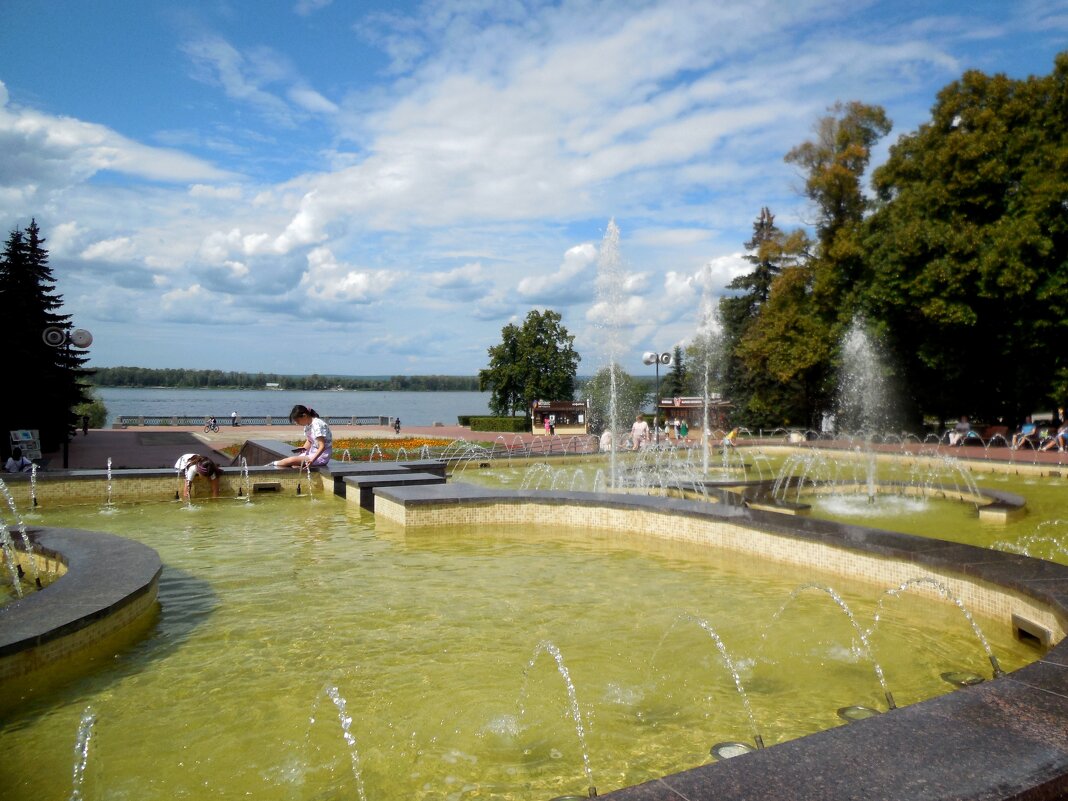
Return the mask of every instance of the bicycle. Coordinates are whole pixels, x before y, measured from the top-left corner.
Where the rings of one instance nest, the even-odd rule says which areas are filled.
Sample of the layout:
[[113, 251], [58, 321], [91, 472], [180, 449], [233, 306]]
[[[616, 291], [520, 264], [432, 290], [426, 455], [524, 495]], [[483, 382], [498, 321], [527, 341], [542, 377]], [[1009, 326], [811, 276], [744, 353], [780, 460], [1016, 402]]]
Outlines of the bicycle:
[[219, 427], [217, 422], [215, 418], [210, 418], [204, 427], [204, 432], [206, 433], [210, 432], [217, 433], [219, 432]]

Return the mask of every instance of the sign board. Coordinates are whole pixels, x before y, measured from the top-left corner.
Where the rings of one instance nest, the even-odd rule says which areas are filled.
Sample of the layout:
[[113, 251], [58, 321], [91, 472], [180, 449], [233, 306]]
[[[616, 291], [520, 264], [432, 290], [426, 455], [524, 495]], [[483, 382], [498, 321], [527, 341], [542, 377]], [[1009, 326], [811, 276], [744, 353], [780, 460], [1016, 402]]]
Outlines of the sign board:
[[31, 460], [41, 460], [41, 454], [39, 434], [39, 430], [10, 430], [11, 447], [21, 447], [22, 455]]

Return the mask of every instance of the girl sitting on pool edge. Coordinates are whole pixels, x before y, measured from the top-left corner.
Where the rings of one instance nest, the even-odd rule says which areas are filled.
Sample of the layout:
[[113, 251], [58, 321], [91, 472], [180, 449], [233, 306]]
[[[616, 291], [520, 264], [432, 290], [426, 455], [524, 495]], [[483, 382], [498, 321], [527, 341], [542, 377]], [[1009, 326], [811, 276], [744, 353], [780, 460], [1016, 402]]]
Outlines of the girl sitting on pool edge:
[[269, 466], [282, 467], [315, 467], [324, 465], [332, 458], [332, 434], [326, 422], [320, 418], [316, 410], [297, 404], [291, 411], [289, 418], [292, 423], [304, 426], [305, 444], [302, 448], [295, 449], [293, 456], [271, 462]]

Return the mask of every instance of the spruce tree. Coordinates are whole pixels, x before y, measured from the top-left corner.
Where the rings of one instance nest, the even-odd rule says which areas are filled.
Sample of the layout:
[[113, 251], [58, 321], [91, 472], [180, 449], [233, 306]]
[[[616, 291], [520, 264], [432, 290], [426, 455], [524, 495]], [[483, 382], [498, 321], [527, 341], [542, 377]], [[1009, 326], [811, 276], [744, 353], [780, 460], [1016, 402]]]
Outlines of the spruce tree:
[[675, 345], [671, 368], [667, 374], [661, 389], [662, 397], [674, 397], [687, 395], [690, 381], [687, 369], [684, 363], [684, 356], [681, 346]]
[[17, 229], [11, 232], [0, 257], [0, 318], [5, 321], [5, 336], [13, 384], [4, 413], [4, 448], [9, 450], [10, 442], [6, 432], [19, 429], [35, 429], [40, 432], [42, 451], [54, 451], [64, 443], [76, 424], [74, 407], [87, 400], [79, 380], [87, 372], [81, 368], [88, 356], [68, 345], [50, 346], [43, 339], [46, 329], [56, 328], [69, 333], [71, 317], [62, 313], [62, 296], [55, 292], [55, 282], [39, 227], [34, 219], [24, 232]]

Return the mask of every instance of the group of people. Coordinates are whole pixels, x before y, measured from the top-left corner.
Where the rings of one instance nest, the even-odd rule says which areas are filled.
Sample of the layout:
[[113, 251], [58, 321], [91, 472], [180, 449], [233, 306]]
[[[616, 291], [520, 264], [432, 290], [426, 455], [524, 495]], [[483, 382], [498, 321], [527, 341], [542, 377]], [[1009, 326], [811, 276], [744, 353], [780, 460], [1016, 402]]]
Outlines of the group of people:
[[[289, 417], [291, 422], [304, 427], [305, 443], [300, 447], [293, 449], [293, 455], [269, 463], [268, 466], [281, 468], [294, 467], [303, 469], [325, 465], [332, 457], [333, 438], [329, 426], [314, 409], [298, 404], [291, 411]], [[211, 458], [195, 453], [181, 455], [174, 467], [184, 479], [184, 497], [189, 500], [194, 480], [198, 477], [206, 478], [210, 485], [212, 497], [218, 497], [221, 469]], [[399, 432], [399, 420], [396, 428]], [[231, 419], [236, 422], [236, 417]]]
[[[635, 421], [631, 428], [631, 450], [640, 450], [646, 447], [661, 435], [666, 439], [670, 436], [668, 432], [672, 432], [676, 441], [681, 442], [687, 440], [689, 431], [688, 423], [681, 419], [676, 419], [655, 432], [646, 421], [644, 414], [640, 413], [636, 415]], [[657, 422], [654, 417], [653, 425], [657, 427]], [[600, 449], [605, 450], [603, 440]]]
[[1055, 425], [1056, 429], [1051, 435], [1048, 428], [1044, 433], [1034, 421], [1031, 415], [1027, 415], [1017, 431], [1012, 435], [1010, 446], [1013, 451], [1025, 446], [1041, 451], [1050, 451], [1056, 449], [1062, 452], [1068, 450], [1068, 418], [1063, 407], [1058, 409], [1056, 418], [1050, 428]]

